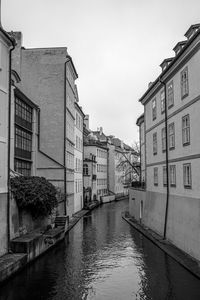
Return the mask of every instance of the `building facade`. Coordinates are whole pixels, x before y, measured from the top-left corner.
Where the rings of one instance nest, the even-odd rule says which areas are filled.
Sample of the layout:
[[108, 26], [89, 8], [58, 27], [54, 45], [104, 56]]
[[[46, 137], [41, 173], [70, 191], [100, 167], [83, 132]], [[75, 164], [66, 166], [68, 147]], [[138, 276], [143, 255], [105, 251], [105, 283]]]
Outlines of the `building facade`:
[[36, 175], [45, 177], [57, 187], [63, 195], [59, 201], [58, 209], [61, 215], [67, 213], [70, 217], [74, 211], [74, 147], [75, 143], [74, 138], [75, 114], [74, 102], [78, 99], [77, 89], [75, 82], [78, 76], [71, 58], [68, 54], [67, 48], [45, 48], [25, 49], [22, 45], [22, 36], [20, 32], [11, 33], [17, 41], [17, 46], [13, 54], [13, 68], [18, 74], [20, 79], [16, 86], [29, 99], [38, 107], [38, 134]]
[[2, 28], [0, 24], [0, 101], [1, 105], [0, 116], [0, 156], [1, 160], [0, 169], [0, 256], [7, 252], [8, 248], [10, 230], [9, 209], [10, 211], [9, 202], [10, 204], [8, 188], [9, 184], [10, 168], [9, 156], [10, 148], [10, 115], [11, 101], [10, 99], [11, 95], [10, 90], [11, 86], [10, 53], [14, 46], [14, 42], [9, 36]]
[[75, 144], [74, 155], [75, 163], [74, 184], [74, 212], [80, 211], [83, 207], [83, 125], [84, 115], [81, 108], [78, 104], [79, 103], [75, 102]]
[[200, 108], [200, 88], [199, 84], [200, 76], [200, 71], [198, 67], [200, 60], [200, 24], [196, 24], [191, 26], [185, 34], [186, 40], [177, 44], [174, 48], [175, 56], [172, 58], [164, 60], [161, 65], [162, 71], [160, 75], [149, 87], [145, 94], [141, 97], [140, 101], [144, 106], [144, 127], [145, 155], [142, 162], [145, 167], [146, 179], [146, 191], [132, 190], [130, 198], [130, 213], [137, 218], [141, 218], [143, 223], [169, 240], [177, 246], [195, 258], [200, 259], [199, 249], [200, 245], [199, 234], [199, 220], [200, 208], [199, 204], [200, 190], [200, 174], [199, 170], [200, 160], [200, 141], [198, 137], [199, 121], [198, 113]]

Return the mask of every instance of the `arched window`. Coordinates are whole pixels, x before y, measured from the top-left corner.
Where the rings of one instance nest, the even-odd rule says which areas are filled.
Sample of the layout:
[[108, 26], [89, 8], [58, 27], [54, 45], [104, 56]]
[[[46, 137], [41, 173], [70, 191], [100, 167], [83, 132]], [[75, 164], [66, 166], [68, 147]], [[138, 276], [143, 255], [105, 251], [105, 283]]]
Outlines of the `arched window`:
[[88, 175], [88, 165], [87, 164], [83, 164], [83, 175]]

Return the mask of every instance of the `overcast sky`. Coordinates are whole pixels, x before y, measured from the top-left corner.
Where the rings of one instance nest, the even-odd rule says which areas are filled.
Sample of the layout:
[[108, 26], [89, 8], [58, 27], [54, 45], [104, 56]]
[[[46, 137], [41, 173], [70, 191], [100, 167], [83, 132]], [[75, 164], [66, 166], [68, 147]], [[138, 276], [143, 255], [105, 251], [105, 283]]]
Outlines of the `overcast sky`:
[[131, 145], [138, 139], [138, 129], [135, 123], [137, 118], [143, 111], [143, 106], [137, 101], [146, 90], [149, 82], [155, 80], [161, 71], [159, 65], [165, 58], [174, 56], [173, 48], [177, 42], [184, 39], [184, 35], [191, 24], [200, 23], [200, 0], [194, 0], [72, 0], [2, 0], [2, 24], [5, 30], [22, 31], [23, 35], [23, 46], [27, 48], [32, 47], [54, 47], [67, 46], [69, 53], [72, 57], [79, 76], [77, 82], [79, 93], [80, 102], [85, 114], [90, 114], [90, 128], [94, 130], [102, 125], [105, 134], [114, 135]]

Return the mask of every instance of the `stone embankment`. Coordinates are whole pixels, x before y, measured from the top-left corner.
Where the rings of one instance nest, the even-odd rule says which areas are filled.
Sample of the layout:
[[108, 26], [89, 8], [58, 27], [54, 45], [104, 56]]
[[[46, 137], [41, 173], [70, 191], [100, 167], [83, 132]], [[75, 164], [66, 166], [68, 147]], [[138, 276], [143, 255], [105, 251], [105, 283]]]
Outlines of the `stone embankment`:
[[90, 211], [99, 206], [99, 202], [95, 202], [88, 206], [88, 209], [84, 209], [79, 212], [75, 213], [69, 220], [64, 216], [60, 217], [56, 221], [56, 227], [45, 231], [36, 230], [30, 233], [21, 236], [12, 240], [10, 244], [10, 253], [4, 255], [0, 257], [0, 284], [15, 274], [37, 258], [56, 245], [63, 240], [65, 236], [81, 218], [89, 213]]
[[166, 240], [161, 236], [156, 233], [138, 222], [132, 217], [130, 216], [128, 212], [124, 212], [123, 214], [122, 212], [122, 218], [125, 220], [133, 227], [147, 238], [150, 240], [157, 246], [167, 254], [179, 263], [186, 269], [195, 276], [200, 279], [200, 266], [199, 262]]

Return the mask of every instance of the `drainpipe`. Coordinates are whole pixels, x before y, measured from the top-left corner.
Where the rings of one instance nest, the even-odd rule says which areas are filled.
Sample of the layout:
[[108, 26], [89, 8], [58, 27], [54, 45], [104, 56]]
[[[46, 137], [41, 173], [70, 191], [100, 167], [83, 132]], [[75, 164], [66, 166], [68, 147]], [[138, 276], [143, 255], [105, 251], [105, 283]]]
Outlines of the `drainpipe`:
[[64, 158], [63, 156], [64, 162], [64, 192], [65, 196], [64, 201], [64, 212], [66, 216], [67, 214], [67, 210], [66, 206], [67, 200], [66, 202], [67, 194], [67, 178], [66, 161], [66, 105], [67, 103], [66, 99], [67, 95], [66, 88], [66, 83], [67, 77], [66, 79], [67, 64], [70, 60], [69, 58], [66, 62], [65, 60], [64, 69]]
[[8, 110], [8, 148], [7, 171], [7, 190], [8, 188], [7, 197], [7, 244], [8, 252], [10, 252], [10, 151], [11, 147], [10, 143], [11, 135], [11, 71], [12, 67], [11, 64], [12, 56], [12, 52], [15, 48], [15, 44], [13, 40], [12, 42], [12, 46], [13, 46], [9, 51], [9, 91]]
[[169, 160], [168, 155], [169, 157], [168, 148], [168, 127], [167, 116], [168, 118], [167, 111], [167, 92], [166, 83], [159, 78], [159, 82], [164, 86], [165, 96], [165, 126], [166, 144], [166, 177], [167, 185], [166, 202], [165, 215], [164, 226], [164, 230], [163, 239], [166, 239], [167, 223], [168, 219], [168, 215], [169, 197]]

